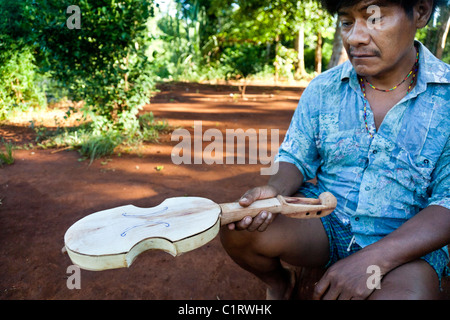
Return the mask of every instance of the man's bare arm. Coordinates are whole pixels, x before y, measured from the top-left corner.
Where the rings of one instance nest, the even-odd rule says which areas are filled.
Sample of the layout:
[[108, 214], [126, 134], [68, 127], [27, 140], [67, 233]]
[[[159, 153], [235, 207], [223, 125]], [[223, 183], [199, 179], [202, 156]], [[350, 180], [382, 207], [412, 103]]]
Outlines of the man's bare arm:
[[283, 195], [290, 196], [294, 194], [303, 183], [303, 176], [296, 166], [293, 164], [285, 162], [279, 162], [279, 168], [276, 174], [272, 175], [266, 186], [257, 187], [249, 190], [242, 196], [239, 202], [242, 206], [247, 206], [259, 199], [271, 198], [280, 194]]
[[303, 183], [304, 178], [302, 174], [295, 165], [290, 163], [284, 162], [280, 162], [278, 172], [269, 179], [268, 185], [272, 186], [277, 190], [279, 194], [286, 196], [292, 196], [300, 187]]

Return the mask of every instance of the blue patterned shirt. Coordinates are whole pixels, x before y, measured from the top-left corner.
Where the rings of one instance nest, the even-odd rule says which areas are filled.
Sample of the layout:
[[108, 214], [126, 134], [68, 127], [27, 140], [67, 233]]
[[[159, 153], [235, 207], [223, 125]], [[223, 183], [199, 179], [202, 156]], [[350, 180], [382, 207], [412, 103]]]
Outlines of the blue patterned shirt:
[[350, 223], [357, 243], [363, 247], [371, 244], [393, 231], [424, 208], [433, 204], [450, 208], [450, 66], [435, 58], [427, 48], [419, 42], [420, 66], [416, 87], [387, 113], [377, 132], [372, 112], [368, 105], [367, 118], [369, 128], [374, 135], [372, 140], [365, 127], [364, 114], [364, 98], [354, 69], [348, 61], [318, 76], [311, 82], [302, 95], [284, 140], [276, 157], [276, 161], [288, 162], [296, 165], [306, 180], [317, 178], [317, 192], [329, 191], [335, 195], [338, 201], [335, 213], [344, 224]]

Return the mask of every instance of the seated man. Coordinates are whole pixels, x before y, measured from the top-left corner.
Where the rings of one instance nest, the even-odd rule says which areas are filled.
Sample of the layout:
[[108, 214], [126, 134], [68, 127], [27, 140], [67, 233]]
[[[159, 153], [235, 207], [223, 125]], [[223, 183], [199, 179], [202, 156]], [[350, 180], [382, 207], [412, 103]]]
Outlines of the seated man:
[[[336, 196], [338, 203], [334, 213], [320, 219], [303, 220], [262, 212], [254, 218], [248, 217], [222, 228], [221, 240], [225, 249], [235, 262], [258, 277], [268, 285], [267, 298], [284, 299], [291, 297], [295, 280], [294, 274], [282, 266], [281, 260], [296, 266], [328, 268], [315, 287], [314, 299], [433, 299], [439, 297], [440, 280], [445, 274], [449, 258], [446, 246], [450, 240], [450, 66], [437, 59], [420, 43], [414, 40], [417, 29], [425, 27], [439, 1], [427, 0], [403, 1], [331, 0], [322, 2], [331, 13], [337, 12], [342, 26], [342, 39], [350, 60], [316, 77], [304, 91], [276, 159], [280, 169], [270, 178], [268, 185], [254, 188], [246, 192], [239, 201], [244, 207], [256, 200], [275, 196], [299, 194], [309, 197], [315, 197], [327, 190]], [[371, 270], [379, 270], [381, 283], [368, 285]], [[378, 7], [380, 16], [374, 16], [370, 4]], [[303, 183], [317, 176], [317, 184]]]

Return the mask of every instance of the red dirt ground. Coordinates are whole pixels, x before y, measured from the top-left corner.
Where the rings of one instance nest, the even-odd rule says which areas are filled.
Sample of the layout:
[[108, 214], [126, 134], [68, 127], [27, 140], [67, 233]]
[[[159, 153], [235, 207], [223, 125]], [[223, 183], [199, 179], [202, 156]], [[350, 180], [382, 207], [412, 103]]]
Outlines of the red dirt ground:
[[[265, 287], [259, 280], [236, 265], [224, 251], [217, 237], [205, 246], [175, 258], [163, 251], [148, 251], [140, 255], [130, 268], [97, 272], [81, 270], [81, 289], [68, 289], [66, 283], [69, 275], [67, 269], [71, 264], [69, 257], [61, 252], [65, 231], [77, 220], [92, 212], [127, 204], [143, 207], [153, 207], [167, 198], [186, 195], [206, 197], [218, 203], [235, 201], [248, 189], [266, 182], [268, 177], [260, 175], [261, 164], [174, 165], [169, 156], [176, 141], [172, 142], [169, 133], [160, 136], [159, 143], [147, 143], [136, 153], [125, 153], [94, 161], [90, 166], [88, 161], [77, 161], [80, 157], [76, 151], [31, 149], [14, 151], [14, 165], [0, 168], [0, 223], [2, 230], [0, 237], [0, 299], [205, 299], [265, 299]], [[174, 127], [181, 126], [193, 133], [194, 120], [202, 120], [203, 131], [209, 128], [218, 128], [225, 134], [225, 129], [280, 129], [279, 142], [282, 140], [303, 89], [299, 87], [274, 87], [252, 86], [247, 88], [247, 101], [237, 98], [239, 88], [225, 85], [165, 84], [145, 109], [154, 113], [155, 117], [165, 119]], [[0, 129], [0, 136], [19, 145], [34, 142], [35, 134], [30, 128], [4, 124]], [[308, 278], [317, 277], [313, 269]], [[162, 170], [155, 170], [162, 165]]]
[[[81, 290], [67, 288], [67, 268], [71, 263], [69, 257], [61, 252], [65, 232], [75, 221], [92, 212], [127, 204], [145, 207], [155, 206], [167, 198], [186, 195], [207, 197], [218, 203], [234, 201], [249, 188], [266, 183], [267, 177], [260, 175], [261, 164], [174, 165], [171, 160], [171, 150], [178, 142], [171, 142], [170, 133], [160, 136], [159, 143], [147, 143], [136, 153], [110, 156], [111, 161], [97, 160], [90, 165], [88, 161], [77, 161], [80, 157], [76, 151], [37, 150], [15, 150], [13, 165], [0, 168], [0, 223], [2, 230], [0, 237], [0, 299], [265, 299], [265, 287], [259, 280], [239, 268], [227, 255], [222, 248], [218, 237], [203, 247], [175, 258], [165, 252], [149, 251], [140, 255], [130, 268], [96, 272], [81, 270]], [[203, 121], [203, 132], [210, 127], [220, 129], [225, 135], [225, 129], [280, 129], [280, 142], [284, 135], [303, 88], [251, 87], [247, 88], [247, 100], [239, 99], [237, 87], [218, 85], [180, 84], [163, 85], [144, 111], [152, 111], [156, 117], [165, 119], [174, 127], [181, 126], [193, 132], [194, 119]], [[0, 127], [0, 136], [19, 145], [35, 141], [33, 131], [26, 127], [6, 125]], [[164, 166], [161, 171], [155, 169], [159, 166]]]

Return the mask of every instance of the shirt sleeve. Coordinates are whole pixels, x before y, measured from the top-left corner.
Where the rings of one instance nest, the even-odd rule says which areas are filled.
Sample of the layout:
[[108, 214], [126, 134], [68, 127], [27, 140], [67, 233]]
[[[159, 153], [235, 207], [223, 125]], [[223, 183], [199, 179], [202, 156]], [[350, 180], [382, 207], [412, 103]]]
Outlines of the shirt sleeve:
[[442, 154], [438, 160], [436, 164], [434, 172], [432, 174], [432, 181], [430, 186], [431, 192], [431, 197], [429, 198], [428, 205], [438, 205], [450, 209], [450, 148], [450, 139], [448, 139]]
[[318, 108], [320, 93], [320, 87], [311, 82], [309, 86], [306, 88], [301, 97], [286, 134], [284, 140], [280, 146], [279, 151], [275, 159], [276, 162], [286, 162], [294, 164], [300, 171], [306, 181], [314, 178], [320, 164], [319, 153], [316, 145], [318, 124]]

